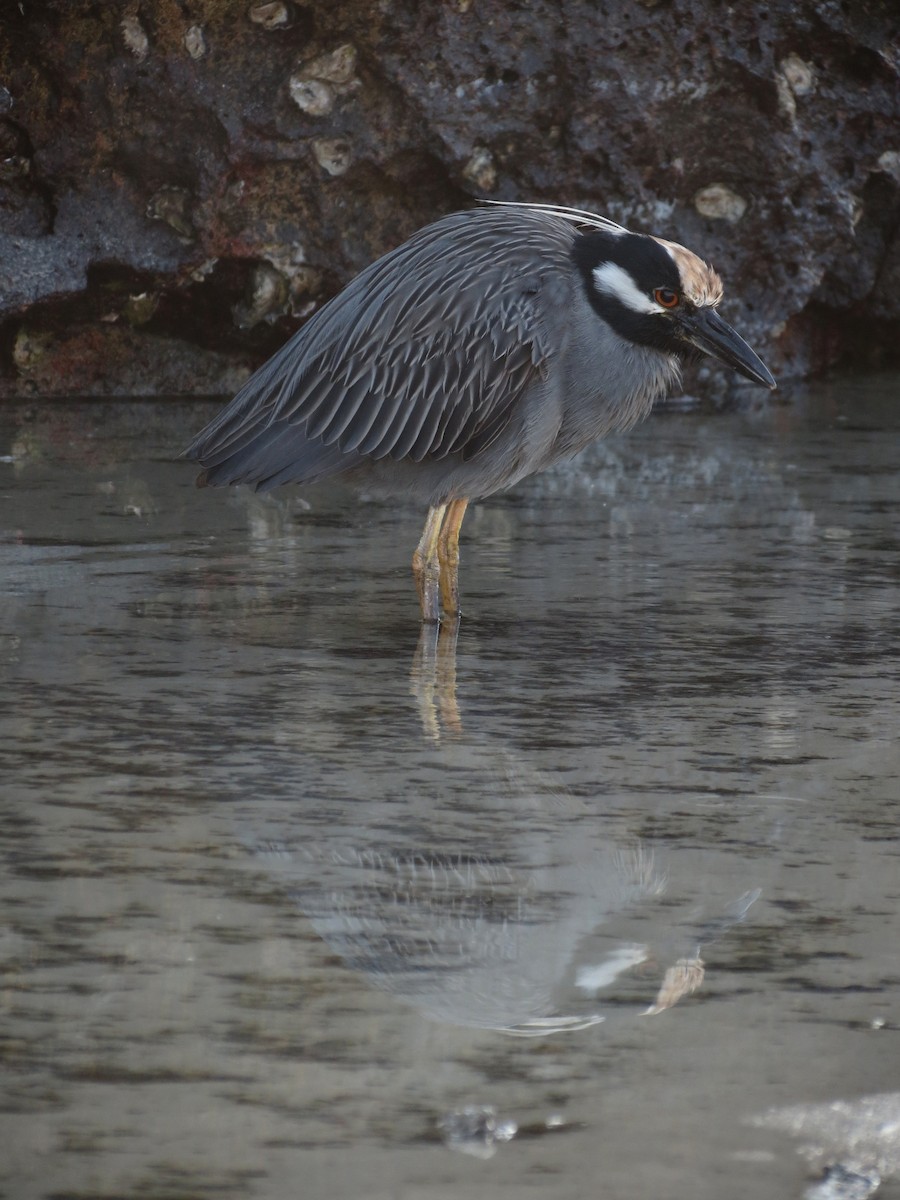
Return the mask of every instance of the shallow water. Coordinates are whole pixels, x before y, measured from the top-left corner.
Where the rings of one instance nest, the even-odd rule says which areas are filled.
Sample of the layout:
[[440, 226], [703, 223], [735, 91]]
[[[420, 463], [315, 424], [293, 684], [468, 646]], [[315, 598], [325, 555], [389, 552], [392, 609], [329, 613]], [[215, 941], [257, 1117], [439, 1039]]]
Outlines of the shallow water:
[[0, 1195], [12, 1198], [355, 1197], [436, 1200], [514, 1196], [705, 1198], [900, 1196], [900, 747], [897, 740], [900, 617], [900, 377], [822, 385], [785, 407], [719, 417], [664, 414], [560, 471], [474, 508], [463, 529], [461, 632], [421, 643], [408, 561], [424, 514], [323, 489], [268, 498], [196, 489], [175, 452], [212, 409], [174, 404], [40, 406], [0, 411], [2, 760]]

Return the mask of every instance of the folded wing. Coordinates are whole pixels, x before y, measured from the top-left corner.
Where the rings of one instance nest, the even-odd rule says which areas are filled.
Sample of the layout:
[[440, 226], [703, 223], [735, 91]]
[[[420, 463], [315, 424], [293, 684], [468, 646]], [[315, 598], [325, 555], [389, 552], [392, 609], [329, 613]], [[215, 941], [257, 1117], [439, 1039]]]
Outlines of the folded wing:
[[571, 224], [539, 212], [484, 209], [444, 218], [369, 267], [286, 343], [244, 386], [228, 407], [200, 433], [185, 453], [205, 467], [204, 483], [249, 483], [263, 489], [288, 481], [309, 480], [346, 470], [367, 460], [471, 458], [485, 449], [505, 428], [519, 399], [553, 354], [548, 322], [555, 320], [568, 299], [567, 263], [573, 235]]

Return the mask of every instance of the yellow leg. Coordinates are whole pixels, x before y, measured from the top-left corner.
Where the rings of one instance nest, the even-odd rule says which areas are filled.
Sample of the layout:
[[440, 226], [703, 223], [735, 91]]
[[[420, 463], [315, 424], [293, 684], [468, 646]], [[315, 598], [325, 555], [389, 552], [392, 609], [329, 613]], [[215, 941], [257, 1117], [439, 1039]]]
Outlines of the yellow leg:
[[440, 616], [440, 584], [441, 570], [438, 554], [438, 546], [442, 523], [447, 504], [430, 507], [422, 535], [413, 556], [412, 565], [420, 602], [423, 622], [438, 623]]
[[447, 615], [455, 617], [459, 615], [459, 591], [458, 578], [460, 529], [469, 501], [465, 499], [457, 499], [449, 502], [447, 514], [441, 528], [438, 543], [438, 555], [440, 567], [440, 590], [443, 609]]

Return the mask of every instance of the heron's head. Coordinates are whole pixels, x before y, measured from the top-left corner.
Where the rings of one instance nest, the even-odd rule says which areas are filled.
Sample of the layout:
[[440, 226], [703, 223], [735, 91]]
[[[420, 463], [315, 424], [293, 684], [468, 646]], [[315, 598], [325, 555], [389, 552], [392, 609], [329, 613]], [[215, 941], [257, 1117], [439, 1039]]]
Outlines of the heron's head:
[[698, 350], [727, 364], [748, 379], [773, 389], [776, 385], [773, 376], [747, 343], [715, 311], [723, 295], [722, 283], [714, 270], [696, 255], [679, 244], [659, 238], [615, 229], [594, 229], [576, 236], [573, 253], [592, 307], [612, 329], [627, 341], [683, 359]]

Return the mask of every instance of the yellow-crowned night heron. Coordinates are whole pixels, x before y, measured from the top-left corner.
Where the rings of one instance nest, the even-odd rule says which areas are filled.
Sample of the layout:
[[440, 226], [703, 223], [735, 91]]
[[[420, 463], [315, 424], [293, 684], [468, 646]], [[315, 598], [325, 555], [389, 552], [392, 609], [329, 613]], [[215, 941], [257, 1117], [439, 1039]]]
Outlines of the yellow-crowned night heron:
[[776, 382], [761, 360], [716, 311], [723, 289], [717, 274], [692, 252], [671, 241], [630, 231], [598, 215], [553, 206], [516, 204], [480, 208], [443, 217], [367, 268], [305, 324], [248, 382], [185, 452], [202, 465], [201, 485], [249, 484], [259, 490], [346, 473], [371, 488], [412, 496], [431, 507], [413, 561], [424, 621], [458, 613], [458, 535], [467, 504], [575, 454], [592, 441], [640, 421], [679, 374], [679, 361], [699, 351], [714, 356], [754, 382], [773, 388]]

